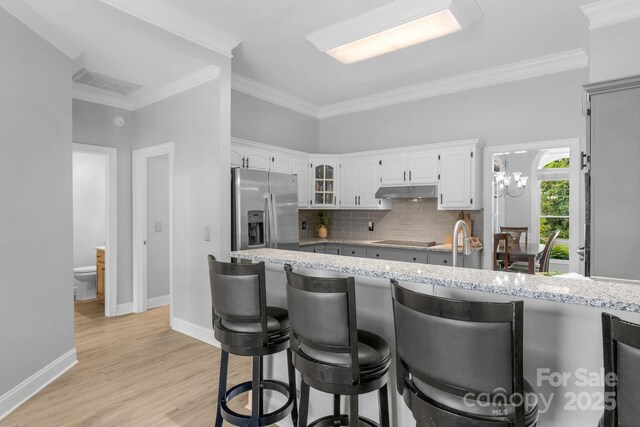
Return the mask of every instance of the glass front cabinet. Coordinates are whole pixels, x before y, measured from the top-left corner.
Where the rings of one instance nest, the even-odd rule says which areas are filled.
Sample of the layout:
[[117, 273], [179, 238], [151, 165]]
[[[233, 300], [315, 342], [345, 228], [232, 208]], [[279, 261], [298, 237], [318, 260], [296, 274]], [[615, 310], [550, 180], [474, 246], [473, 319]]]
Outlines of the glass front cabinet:
[[313, 173], [313, 205], [320, 207], [333, 207], [337, 206], [337, 190], [338, 186], [337, 179], [337, 162], [331, 161], [317, 161], [312, 163]]

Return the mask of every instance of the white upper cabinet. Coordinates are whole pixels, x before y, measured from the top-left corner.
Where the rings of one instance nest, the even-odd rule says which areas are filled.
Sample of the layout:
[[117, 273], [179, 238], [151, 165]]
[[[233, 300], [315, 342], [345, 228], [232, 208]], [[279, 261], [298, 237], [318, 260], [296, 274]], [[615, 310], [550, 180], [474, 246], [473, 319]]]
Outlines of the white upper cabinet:
[[381, 186], [394, 186], [405, 185], [407, 182], [408, 156], [406, 152], [403, 152], [398, 154], [386, 154], [381, 157], [380, 164], [381, 168], [382, 179]]
[[426, 184], [438, 184], [438, 152], [434, 150], [435, 151], [421, 151], [409, 154], [408, 161], [408, 181], [411, 185]]
[[360, 175], [359, 162], [355, 159], [341, 161], [340, 168], [340, 207], [347, 208], [354, 208], [358, 206], [358, 197], [361, 185], [360, 184], [361, 179]]
[[481, 201], [480, 192], [481, 180], [479, 174], [481, 168], [477, 164], [480, 158], [477, 146], [464, 147], [441, 150], [439, 154], [439, 169], [440, 173], [439, 188], [438, 209], [445, 210], [449, 210], [468, 209], [473, 210], [481, 208]]
[[294, 157], [288, 154], [275, 152], [271, 156], [271, 162], [270, 171], [273, 172], [288, 174], [292, 174], [294, 169]]
[[332, 159], [311, 158], [312, 180], [311, 184], [312, 188], [312, 207], [337, 207], [338, 201], [338, 162]]
[[310, 173], [309, 158], [300, 156], [293, 157], [293, 174], [297, 174], [298, 184], [298, 203], [299, 207], [308, 207], [311, 202], [309, 178]]
[[240, 147], [232, 144], [230, 152], [230, 162], [232, 168], [237, 167], [245, 168], [245, 160], [244, 147]]
[[258, 148], [251, 148], [247, 147], [244, 151], [245, 155], [245, 167], [249, 169], [269, 171], [271, 167], [271, 152]]
[[354, 158], [343, 160], [340, 165], [340, 208], [381, 209], [390, 209], [390, 201], [386, 200], [383, 201], [375, 198], [375, 194], [380, 186], [381, 170], [379, 156], [374, 157]]

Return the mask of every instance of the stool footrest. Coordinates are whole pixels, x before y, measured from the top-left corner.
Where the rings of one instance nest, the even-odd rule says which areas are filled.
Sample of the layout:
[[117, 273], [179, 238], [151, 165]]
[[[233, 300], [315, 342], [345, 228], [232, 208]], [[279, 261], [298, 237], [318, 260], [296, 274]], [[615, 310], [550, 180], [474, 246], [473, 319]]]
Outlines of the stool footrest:
[[[342, 414], [337, 416], [333, 415], [327, 416], [316, 420], [307, 426], [309, 427], [324, 427], [349, 426], [348, 415]], [[359, 420], [358, 427], [379, 427], [379, 424], [371, 420], [364, 417], [359, 417], [358, 422]]]
[[[291, 412], [293, 408], [294, 398], [294, 394], [290, 393], [288, 385], [284, 382], [273, 380], [264, 380], [260, 382], [260, 390], [271, 390], [281, 394], [288, 398], [285, 404], [271, 412], [262, 415], [259, 419], [259, 426], [266, 426], [277, 423], [288, 416]], [[230, 388], [225, 395], [225, 399], [220, 403], [222, 418], [228, 422], [237, 426], [249, 426], [251, 422], [251, 415], [246, 415], [240, 414], [232, 410], [228, 407], [228, 403], [234, 398], [241, 394], [252, 390], [252, 382], [248, 381]]]

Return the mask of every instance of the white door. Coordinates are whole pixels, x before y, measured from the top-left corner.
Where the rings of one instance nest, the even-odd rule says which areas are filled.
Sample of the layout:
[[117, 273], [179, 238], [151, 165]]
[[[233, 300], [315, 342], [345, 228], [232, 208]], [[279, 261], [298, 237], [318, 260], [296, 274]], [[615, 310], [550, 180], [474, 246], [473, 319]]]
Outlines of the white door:
[[381, 158], [382, 178], [382, 186], [392, 186], [403, 185], [407, 183], [407, 155], [405, 153], [397, 155], [386, 155]]
[[364, 158], [359, 163], [360, 183], [359, 202], [358, 207], [367, 208], [378, 208], [380, 205], [380, 201], [375, 198], [375, 194], [381, 185], [381, 169], [377, 158]]
[[271, 171], [279, 173], [292, 174], [293, 172], [293, 157], [289, 155], [277, 153], [274, 153], [271, 158]]
[[298, 178], [298, 203], [299, 207], [308, 207], [310, 202], [310, 195], [309, 176], [310, 172], [309, 161], [307, 158], [301, 157], [295, 157], [293, 160], [293, 174], [296, 174]]
[[340, 183], [341, 187], [340, 192], [340, 206], [346, 208], [358, 207], [359, 185], [359, 169], [357, 160], [354, 159], [350, 160], [342, 161], [340, 168]]
[[453, 149], [440, 152], [440, 177], [439, 188], [440, 192], [439, 203], [439, 209], [466, 209], [471, 207], [472, 203], [471, 199], [472, 195], [471, 187], [472, 181], [471, 151], [467, 148]]
[[170, 261], [170, 243], [169, 234], [170, 230], [169, 179], [169, 154], [147, 158], [147, 228], [146, 232], [147, 270], [147, 309], [169, 304], [170, 286], [170, 273], [169, 269]]
[[426, 151], [422, 152], [411, 153], [409, 156], [409, 175], [408, 179], [411, 184], [436, 184], [438, 180], [438, 155], [437, 151]]
[[256, 149], [252, 148], [245, 148], [245, 167], [250, 169], [257, 170], [269, 171], [271, 164], [271, 158], [270, 153], [265, 150]]

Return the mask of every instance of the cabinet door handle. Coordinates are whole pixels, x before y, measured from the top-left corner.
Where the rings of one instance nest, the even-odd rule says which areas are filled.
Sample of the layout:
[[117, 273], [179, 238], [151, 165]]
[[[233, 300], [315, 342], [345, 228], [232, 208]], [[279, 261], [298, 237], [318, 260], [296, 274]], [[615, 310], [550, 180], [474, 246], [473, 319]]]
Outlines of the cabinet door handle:
[[403, 181], [407, 182], [406, 181], [406, 171], [404, 171], [403, 174]]
[[245, 157], [243, 157], [242, 160], [242, 167], [245, 168]]
[[412, 173], [413, 172], [409, 171], [409, 181], [413, 180], [412, 179]]
[[443, 202], [443, 196], [441, 192], [440, 197], [440, 204], [444, 203]]
[[336, 196], [334, 196], [334, 204], [336, 204]]
[[361, 196], [358, 196], [358, 205], [362, 204], [361, 203]]
[[249, 168], [249, 159], [247, 156], [246, 161], [246, 168]]
[[358, 200], [357, 196], [354, 196], [354, 204], [356, 205], [358, 204]]

